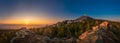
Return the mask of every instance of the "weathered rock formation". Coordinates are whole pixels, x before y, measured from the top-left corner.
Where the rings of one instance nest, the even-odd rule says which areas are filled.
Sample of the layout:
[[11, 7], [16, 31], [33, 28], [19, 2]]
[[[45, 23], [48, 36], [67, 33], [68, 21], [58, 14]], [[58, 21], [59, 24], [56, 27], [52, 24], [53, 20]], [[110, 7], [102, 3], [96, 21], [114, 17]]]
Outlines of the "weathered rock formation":
[[[71, 37], [73, 38], [56, 38], [58, 37], [51, 38], [47, 36], [39, 35], [38, 35], [31, 31], [23, 27], [24, 28], [21, 28], [18, 32], [17, 31], [15, 35], [17, 36], [13, 37], [13, 40], [12, 38], [11, 43], [120, 43], [118, 38], [110, 31], [106, 28], [108, 28], [108, 24], [109, 24], [106, 20], [104, 23], [103, 21], [100, 25], [94, 26], [93, 25], [92, 30], [89, 30], [80, 35], [78, 39]], [[47, 29], [46, 33], [48, 31]]]
[[18, 31], [17, 31], [15, 35], [17, 35], [11, 39], [11, 43], [75, 43], [76, 41], [76, 39], [74, 38], [67, 38], [69, 39], [63, 38], [56, 38], [58, 37], [51, 38], [47, 36], [40, 35], [36, 35], [36, 34], [29, 30], [24, 27], [22, 28]]
[[105, 22], [103, 22], [99, 25], [97, 26], [93, 26], [92, 30], [87, 31], [83, 33], [83, 34], [79, 36], [79, 39], [77, 39], [77, 43], [119, 43], [119, 40], [113, 33], [106, 29], [106, 28], [108, 24], [108, 22], [106, 20]]

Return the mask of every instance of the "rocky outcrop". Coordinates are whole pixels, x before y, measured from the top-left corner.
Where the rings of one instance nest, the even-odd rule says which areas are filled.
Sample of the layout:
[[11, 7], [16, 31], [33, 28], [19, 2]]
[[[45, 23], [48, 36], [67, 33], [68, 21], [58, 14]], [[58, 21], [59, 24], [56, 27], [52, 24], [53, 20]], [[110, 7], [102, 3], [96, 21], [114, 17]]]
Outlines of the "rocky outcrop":
[[[106, 28], [110, 27], [108, 25], [110, 24], [106, 21], [102, 22], [100, 25], [94, 26], [92, 28], [92, 30], [89, 30], [80, 35], [79, 38], [73, 38], [75, 37], [67, 38], [59, 38], [55, 37], [51, 38], [46, 35], [42, 36], [44, 35], [38, 35], [28, 29], [27, 29], [24, 27], [22, 28], [18, 31], [17, 31], [15, 35], [17, 36], [13, 37], [13, 40], [12, 38], [11, 43], [120, 43], [118, 38], [110, 31]], [[74, 21], [69, 21], [68, 23], [68, 21], [65, 23], [69, 24], [70, 23]], [[44, 34], [48, 31], [47, 29], [45, 33], [44, 31]]]
[[51, 38], [47, 36], [39, 35], [36, 34], [28, 29], [27, 29], [24, 27], [22, 28], [18, 31], [15, 33], [15, 38], [14, 36], [11, 40], [11, 43], [75, 43], [76, 41], [76, 39], [74, 38], [56, 38], [58, 37]]
[[110, 31], [106, 29], [106, 28], [108, 24], [108, 22], [106, 20], [104, 23], [103, 21], [100, 25], [96, 26], [93, 26], [92, 30], [87, 31], [83, 33], [83, 34], [79, 36], [79, 39], [77, 39], [77, 43], [119, 43], [119, 39]]

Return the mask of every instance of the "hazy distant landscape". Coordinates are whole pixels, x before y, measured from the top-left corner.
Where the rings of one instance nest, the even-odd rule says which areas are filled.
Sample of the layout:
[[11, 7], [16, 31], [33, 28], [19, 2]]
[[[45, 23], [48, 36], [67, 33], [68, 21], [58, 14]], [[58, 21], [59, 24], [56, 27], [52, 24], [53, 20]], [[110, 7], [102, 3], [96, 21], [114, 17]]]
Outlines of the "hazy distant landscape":
[[21, 27], [32, 28], [37, 28], [44, 27], [46, 25], [34, 24], [29, 25], [19, 24], [0, 24], [0, 30], [13, 30], [11, 29], [15, 30], [13, 29], [17, 30], [21, 28]]

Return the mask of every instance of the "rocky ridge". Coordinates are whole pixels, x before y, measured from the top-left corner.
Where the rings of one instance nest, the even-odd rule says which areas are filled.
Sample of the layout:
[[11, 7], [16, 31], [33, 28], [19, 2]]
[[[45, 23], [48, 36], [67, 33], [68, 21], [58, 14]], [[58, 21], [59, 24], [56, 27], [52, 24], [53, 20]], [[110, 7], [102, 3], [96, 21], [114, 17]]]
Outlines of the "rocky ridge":
[[108, 24], [109, 24], [106, 20], [104, 23], [103, 21], [100, 25], [94, 26], [93, 25], [92, 30], [89, 30], [85, 32], [81, 35], [80, 34], [79, 38], [56, 38], [58, 37], [51, 38], [47, 36], [37, 35], [33, 32], [25, 28], [21, 28], [17, 33], [16, 31], [16, 35], [11, 41], [11, 43], [119, 43], [119, 39], [110, 31], [106, 28], [108, 28]]
[[[10, 42], [13, 43], [120, 43], [119, 40], [120, 42], [119, 38], [116, 37], [116, 35], [113, 35], [115, 34], [108, 30], [113, 29], [108, 27], [110, 27], [110, 26], [108, 21], [105, 21], [97, 25], [91, 27], [93, 28], [90, 30], [88, 30], [83, 33], [79, 36], [78, 37], [78, 38], [73, 37], [65, 38], [67, 37], [63, 38], [53, 37], [52, 38], [46, 35], [38, 35], [32, 31], [24, 27], [19, 30], [15, 33], [15, 37], [12, 38]], [[55, 24], [48, 26], [46, 26], [48, 27], [43, 29], [46, 29], [44, 34], [49, 31], [50, 31], [49, 27], [53, 26], [51, 27], [57, 27], [61, 25], [66, 25], [73, 24], [77, 22], [78, 23], [91, 20], [96, 20], [88, 16], [83, 16], [74, 20], [68, 20], [61, 22], [59, 22]]]

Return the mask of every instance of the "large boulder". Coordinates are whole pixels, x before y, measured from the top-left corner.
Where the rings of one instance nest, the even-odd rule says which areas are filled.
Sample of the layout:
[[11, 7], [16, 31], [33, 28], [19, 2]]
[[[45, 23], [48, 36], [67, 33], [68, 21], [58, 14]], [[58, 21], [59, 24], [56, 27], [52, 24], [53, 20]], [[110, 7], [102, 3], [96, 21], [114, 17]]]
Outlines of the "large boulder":
[[106, 28], [108, 24], [107, 22], [104, 22], [99, 25], [101, 26], [94, 26], [92, 29], [94, 30], [90, 30], [85, 32], [81, 35], [80, 34], [79, 39], [77, 39], [77, 43], [120, 43], [118, 38], [110, 31], [106, 29]]
[[15, 33], [15, 38], [14, 36], [11, 40], [11, 43], [45, 43], [49, 41], [50, 39], [50, 38], [46, 36], [36, 35], [35, 33], [24, 27], [23, 26], [20, 30]]

